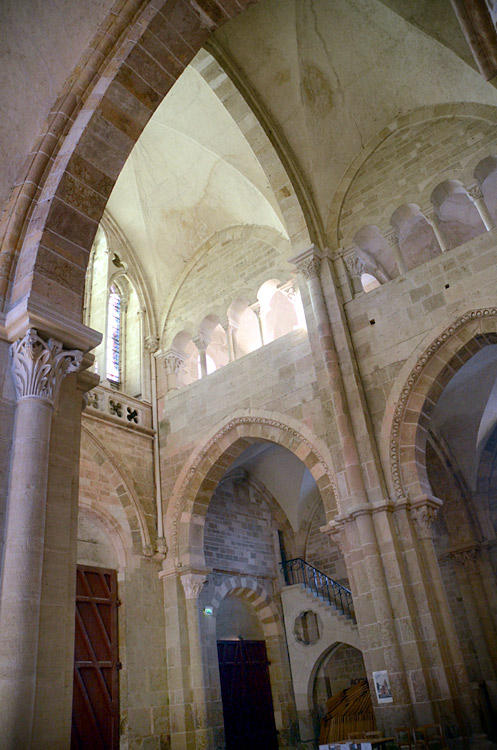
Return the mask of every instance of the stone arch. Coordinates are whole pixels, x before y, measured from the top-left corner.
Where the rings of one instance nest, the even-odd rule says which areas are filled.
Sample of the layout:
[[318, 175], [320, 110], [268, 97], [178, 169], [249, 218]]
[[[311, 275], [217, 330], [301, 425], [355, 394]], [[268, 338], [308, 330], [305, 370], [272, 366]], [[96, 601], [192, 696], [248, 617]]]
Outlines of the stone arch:
[[213, 32], [227, 21], [236, 16], [256, 0], [220, 0], [215, 4], [179, 2], [148, 2], [144, 0], [139, 4], [126, 4], [117, 14], [113, 8], [93, 41], [88, 55], [77, 69], [52, 109], [53, 116], [46, 134], [28, 162], [26, 175], [12, 195], [6, 214], [4, 240], [1, 250], [0, 295], [4, 300], [10, 290], [9, 306], [13, 307], [22, 300], [32, 307], [43, 302], [45, 310], [60, 309], [72, 321], [80, 321], [88, 255], [108, 198], [119, 173], [140, 134], [153, 113], [182, 71]]
[[165, 527], [174, 564], [204, 565], [203, 546], [203, 528], [208, 505], [218, 482], [235, 459], [250, 445], [256, 441], [274, 442], [291, 451], [304, 463], [313, 476], [320, 492], [327, 514], [330, 518], [337, 513], [337, 494], [332, 461], [330, 451], [321, 440], [310, 433], [306, 427], [295, 419], [277, 413], [246, 409], [227, 418], [213, 430], [202, 446], [193, 451], [180, 473], [173, 489], [165, 519]]
[[283, 636], [281, 620], [278, 610], [270, 594], [256, 578], [249, 576], [232, 576], [223, 580], [222, 584], [217, 587], [210, 603], [216, 615], [222, 600], [229, 596], [237, 596], [248, 602], [254, 609], [261, 623], [266, 638], [274, 636]]
[[[133, 489], [116, 464], [114, 459], [101, 442], [83, 423], [81, 441], [82, 451], [87, 450], [91, 456], [105, 472], [106, 477], [124, 509], [130, 529], [133, 554], [150, 556], [153, 551], [150, 532], [140, 503]], [[85, 504], [98, 512], [100, 506], [91, 501]]]
[[397, 502], [407, 498], [413, 501], [431, 494], [424, 458], [430, 417], [441, 394], [452, 377], [478, 350], [488, 345], [497, 343], [497, 308], [485, 308], [471, 311], [455, 320], [450, 326], [444, 328], [428, 347], [412, 356], [404, 369], [409, 367], [407, 380], [399, 379], [401, 390], [391, 394], [382, 430], [383, 437], [390, 433], [390, 476]]
[[[387, 140], [401, 131], [420, 124], [432, 121], [457, 117], [464, 119], [477, 119], [496, 124], [497, 118], [497, 108], [488, 105], [456, 102], [451, 103], [423, 106], [398, 117], [380, 131], [358, 154], [349, 166], [333, 196], [326, 224], [326, 231], [330, 242], [338, 247], [352, 244], [352, 229], [346, 237], [342, 237], [341, 221], [343, 208], [350, 189], [357, 176], [366, 163]], [[453, 165], [447, 165], [447, 170], [441, 171], [433, 184], [432, 182], [419, 193], [407, 194], [403, 197], [404, 202], [413, 202], [423, 206], [427, 204], [431, 190], [440, 180], [453, 176], [459, 176], [464, 180], [474, 181], [471, 172], [473, 155], [468, 155], [468, 163], [456, 174]], [[387, 206], [385, 215], [375, 217], [375, 221], [383, 228], [383, 223], [387, 227], [391, 212]]]

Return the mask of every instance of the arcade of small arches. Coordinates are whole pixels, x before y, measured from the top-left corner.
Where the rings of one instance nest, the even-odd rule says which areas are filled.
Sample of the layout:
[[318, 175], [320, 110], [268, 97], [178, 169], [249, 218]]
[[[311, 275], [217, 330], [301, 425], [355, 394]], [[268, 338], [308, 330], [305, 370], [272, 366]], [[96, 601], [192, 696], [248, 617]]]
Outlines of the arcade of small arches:
[[473, 171], [475, 183], [466, 189], [461, 179], [446, 179], [435, 186], [430, 194], [428, 207], [423, 209], [416, 203], [410, 202], [398, 206], [391, 215], [388, 230], [382, 231], [376, 224], [367, 224], [354, 234], [352, 247], [344, 251], [342, 256], [349, 275], [354, 293], [368, 292], [396, 277], [404, 275], [409, 270], [452, 248], [459, 246], [484, 232], [494, 228], [497, 217], [497, 156], [490, 154], [477, 163]]

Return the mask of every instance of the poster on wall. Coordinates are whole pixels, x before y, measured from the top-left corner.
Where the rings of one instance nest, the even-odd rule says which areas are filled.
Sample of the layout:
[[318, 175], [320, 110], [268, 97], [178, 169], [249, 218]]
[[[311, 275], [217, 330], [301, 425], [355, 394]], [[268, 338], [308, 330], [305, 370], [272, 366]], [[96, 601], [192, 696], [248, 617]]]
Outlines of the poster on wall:
[[373, 672], [373, 678], [377, 699], [379, 704], [391, 703], [393, 700], [388, 674], [386, 670]]

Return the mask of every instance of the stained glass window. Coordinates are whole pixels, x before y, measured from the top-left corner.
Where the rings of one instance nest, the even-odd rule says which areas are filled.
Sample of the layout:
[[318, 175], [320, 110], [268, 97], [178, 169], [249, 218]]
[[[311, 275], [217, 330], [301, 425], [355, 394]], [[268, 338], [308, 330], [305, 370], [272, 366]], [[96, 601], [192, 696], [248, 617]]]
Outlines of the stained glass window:
[[120, 383], [120, 358], [121, 352], [120, 348], [121, 332], [121, 297], [116, 287], [112, 286], [110, 290], [108, 306], [107, 339], [107, 363], [106, 367], [108, 380], [116, 383]]

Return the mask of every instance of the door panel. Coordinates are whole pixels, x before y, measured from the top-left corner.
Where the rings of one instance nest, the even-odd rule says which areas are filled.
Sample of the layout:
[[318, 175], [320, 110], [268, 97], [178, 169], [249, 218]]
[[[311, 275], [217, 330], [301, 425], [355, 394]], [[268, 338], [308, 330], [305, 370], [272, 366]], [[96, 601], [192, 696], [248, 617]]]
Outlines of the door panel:
[[278, 747], [265, 641], [217, 641], [226, 743], [226, 750], [247, 750], [257, 747], [267, 750], [277, 750]]
[[71, 750], [117, 750], [119, 743], [118, 662], [117, 620], [117, 580], [116, 571], [77, 565], [74, 677]]

